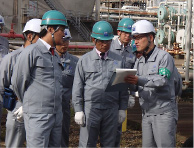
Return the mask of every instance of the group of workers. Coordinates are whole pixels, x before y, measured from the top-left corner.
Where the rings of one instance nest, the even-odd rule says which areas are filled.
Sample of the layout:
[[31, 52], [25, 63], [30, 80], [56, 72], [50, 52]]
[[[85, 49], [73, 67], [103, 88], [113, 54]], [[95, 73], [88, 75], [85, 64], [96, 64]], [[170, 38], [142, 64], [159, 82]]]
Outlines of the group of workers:
[[[142, 147], [175, 147], [176, 141], [175, 137], [178, 114], [175, 89], [179, 79], [173, 59], [170, 54], [157, 48], [154, 44], [155, 34], [155, 30], [152, 23], [146, 20], [142, 20], [135, 22], [129, 18], [123, 18], [119, 23], [117, 29], [117, 37], [113, 39], [113, 27], [106, 21], [98, 21], [93, 26], [91, 35], [94, 46], [93, 50], [78, 58], [67, 52], [71, 36], [65, 15], [58, 11], [54, 10], [50, 10], [45, 13], [41, 19], [32, 19], [27, 22], [23, 30], [24, 40], [24, 45], [20, 48], [4, 56], [1, 61], [0, 66], [0, 92], [4, 100], [7, 89], [12, 90], [15, 95], [16, 103], [13, 110], [8, 110], [6, 125], [6, 147], [22, 147], [26, 139], [27, 147], [69, 147], [70, 105], [71, 98], [75, 113], [74, 120], [80, 127], [79, 147], [96, 147], [99, 138], [101, 147], [120, 147], [120, 142], [122, 131], [122, 124], [126, 117], [126, 110], [128, 106], [132, 107], [134, 104], [134, 93], [139, 92], [139, 102], [142, 109]], [[128, 90], [106, 92], [106, 88], [116, 68], [137, 69], [137, 75], [129, 75], [123, 79], [128, 86]], [[132, 39], [135, 46], [132, 45]], [[132, 48], [136, 48], [135, 52]]]

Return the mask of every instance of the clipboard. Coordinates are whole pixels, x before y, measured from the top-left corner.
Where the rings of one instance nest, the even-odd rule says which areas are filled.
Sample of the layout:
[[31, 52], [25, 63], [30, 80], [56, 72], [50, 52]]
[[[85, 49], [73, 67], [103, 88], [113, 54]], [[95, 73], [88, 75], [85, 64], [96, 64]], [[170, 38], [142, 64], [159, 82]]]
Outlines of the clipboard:
[[[105, 90], [105, 92], [121, 91], [127, 91], [130, 85], [130, 84], [124, 82], [124, 77], [126, 77], [128, 75], [135, 75], [137, 71], [136, 69], [116, 69], [116, 72], [113, 72], [113, 73], [109, 82]], [[123, 74], [118, 74], [118, 72], [119, 71]], [[119, 78], [123, 77], [123, 80], [119, 79]], [[115, 80], [117, 80], [119, 81], [116, 81], [116, 85], [115, 83]]]

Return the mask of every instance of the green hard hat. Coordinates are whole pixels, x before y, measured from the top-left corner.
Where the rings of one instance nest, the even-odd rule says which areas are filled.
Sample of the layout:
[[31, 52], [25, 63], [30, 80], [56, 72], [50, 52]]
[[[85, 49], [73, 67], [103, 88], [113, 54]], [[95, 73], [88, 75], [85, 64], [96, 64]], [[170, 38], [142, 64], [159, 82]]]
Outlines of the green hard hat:
[[118, 30], [131, 33], [132, 31], [132, 26], [134, 23], [134, 21], [132, 19], [128, 18], [123, 18], [123, 20], [122, 18], [120, 22], [119, 22], [117, 30]]
[[46, 25], [46, 26], [51, 25], [57, 25], [68, 26], [67, 21], [67, 20], [64, 14], [56, 10], [51, 10], [47, 11], [43, 16], [42, 19], [41, 26]]
[[100, 22], [96, 22], [93, 27], [91, 37], [92, 37], [99, 40], [110, 40], [114, 37], [113, 34], [113, 29], [111, 25], [109, 25], [111, 24], [105, 21], [98, 21]]

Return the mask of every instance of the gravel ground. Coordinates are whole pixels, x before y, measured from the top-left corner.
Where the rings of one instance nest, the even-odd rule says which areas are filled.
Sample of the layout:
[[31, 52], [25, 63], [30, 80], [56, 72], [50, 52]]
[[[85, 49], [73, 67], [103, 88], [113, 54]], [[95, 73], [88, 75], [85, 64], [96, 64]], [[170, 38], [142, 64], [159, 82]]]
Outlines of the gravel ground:
[[[123, 132], [121, 140], [121, 147], [141, 147], [141, 137], [142, 139], [141, 132], [141, 123], [134, 120], [133, 119], [131, 115], [130, 110], [135, 110], [133, 107], [132, 109], [128, 110], [128, 111], [127, 130], [124, 132]], [[70, 129], [70, 143], [69, 147], [78, 147], [79, 137], [79, 127], [74, 121], [74, 117], [73, 119], [74, 114], [72, 110], [72, 115]], [[1, 138], [0, 147], [5, 147], [5, 142], [4, 144], [5, 138], [5, 130], [6, 114], [6, 110], [4, 110], [3, 113], [1, 126], [2, 126], [1, 134]], [[177, 141], [176, 147], [181, 147], [184, 142], [188, 137], [183, 134], [179, 132], [178, 132], [176, 137]], [[181, 111], [183, 113], [190, 111], [191, 115], [192, 113], [192, 108], [191, 110], [187, 109], [189, 108], [183, 107]], [[184, 119], [185, 121], [187, 117], [188, 118], [190, 119], [186, 122], [188, 123], [188, 121], [192, 122], [191, 116], [185, 116], [184, 114]], [[140, 118], [137, 116], [142, 116], [140, 115], [135, 115], [134, 119], [135, 118]], [[183, 103], [184, 106], [188, 106], [187, 103]], [[191, 130], [191, 128], [189, 127], [185, 127], [186, 128]], [[98, 142], [97, 147], [100, 147]], [[182, 126], [184, 127], [186, 125], [183, 124]], [[190, 106], [191, 104], [192, 103], [188, 103]], [[137, 111], [133, 111], [135, 112]]]

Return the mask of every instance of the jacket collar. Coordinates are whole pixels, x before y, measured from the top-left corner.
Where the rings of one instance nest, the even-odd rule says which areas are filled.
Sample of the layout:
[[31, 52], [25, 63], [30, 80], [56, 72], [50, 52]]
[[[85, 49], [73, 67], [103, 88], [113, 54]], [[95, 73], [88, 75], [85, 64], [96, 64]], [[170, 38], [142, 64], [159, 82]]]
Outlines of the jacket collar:
[[[91, 52], [91, 60], [100, 60], [100, 58], [97, 52], [96, 53], [96, 49], [95, 46]], [[107, 56], [105, 60], [114, 60], [112, 54], [112, 52], [110, 52], [110, 48], [107, 54]]]
[[50, 51], [48, 49], [40, 39], [39, 38], [35, 44], [39, 45], [37, 46], [42, 53], [48, 53]]
[[[150, 56], [147, 61], [153, 62], [153, 60], [154, 62], [156, 58], [160, 49], [155, 46], [154, 50]], [[143, 56], [141, 56], [139, 60], [139, 62], [142, 62], [140, 63], [145, 62], [145, 57]]]
[[[122, 50], [122, 45], [123, 46], [119, 40], [119, 37], [118, 37], [114, 40], [113, 45], [114, 43], [114, 49], [117, 50]], [[124, 49], [124, 51], [130, 52], [130, 44], [129, 44], [125, 47], [123, 47]]]

